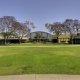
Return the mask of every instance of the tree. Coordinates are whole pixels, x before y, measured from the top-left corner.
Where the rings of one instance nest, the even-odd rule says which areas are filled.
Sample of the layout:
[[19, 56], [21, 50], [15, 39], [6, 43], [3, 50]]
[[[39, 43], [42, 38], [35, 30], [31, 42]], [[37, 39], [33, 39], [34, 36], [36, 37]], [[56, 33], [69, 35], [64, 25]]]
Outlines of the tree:
[[24, 26], [19, 22], [14, 21], [12, 25], [13, 26], [13, 30], [16, 37], [18, 38], [19, 42], [20, 44], [24, 33], [26, 29], [24, 29]]
[[16, 36], [17, 38], [18, 36], [19, 42], [20, 44], [21, 42], [23, 37], [30, 33], [31, 29], [29, 27], [30, 24], [24, 23], [22, 23], [14, 21], [13, 26], [13, 30]]
[[27, 37], [25, 36], [31, 32], [31, 29], [24, 23], [20, 23], [21, 25], [22, 31], [21, 29], [21, 33], [20, 37], [21, 35], [21, 41], [23, 37]]
[[41, 42], [40, 41], [41, 36], [39, 32], [36, 32], [36, 34], [34, 38], [35, 38], [37, 42]]
[[12, 30], [12, 24], [15, 20], [16, 21], [15, 17], [11, 16], [4, 16], [0, 18], [0, 33], [3, 35], [5, 40], [5, 45], [6, 43], [6, 39], [11, 35], [13, 31]]
[[31, 28], [35, 28], [35, 27], [34, 23], [29, 21], [25, 21], [24, 23], [27, 27], [31, 29]]
[[30, 34], [31, 29], [29, 28], [35, 28], [34, 24], [32, 22], [28, 21], [24, 22], [26, 23], [21, 23], [17, 21], [16, 21], [15, 17], [11, 16], [4, 16], [0, 18], [0, 32], [4, 37], [5, 43], [6, 45], [6, 40], [7, 40], [9, 36], [13, 36], [13, 35], [17, 37], [19, 39], [19, 43], [21, 43], [21, 38], [22, 40], [23, 36], [26, 36], [29, 32]]
[[71, 42], [73, 45], [73, 37], [74, 35], [79, 33], [80, 29], [80, 24], [79, 20], [67, 19], [66, 19], [63, 24], [64, 24], [65, 28], [66, 28], [66, 32], [70, 34], [71, 38]]
[[41, 38], [41, 36], [39, 32], [36, 32], [36, 34], [35, 38]]
[[[46, 23], [45, 26], [49, 31], [50, 32], [51, 32], [57, 36], [57, 40], [58, 40], [59, 36], [64, 32], [64, 27], [62, 23], [58, 22], [54, 22], [53, 24]], [[57, 41], [57, 42], [58, 42], [59, 41]]]
[[76, 19], [75, 21], [74, 19], [74, 26], [76, 34], [79, 35], [80, 33], [80, 21]]

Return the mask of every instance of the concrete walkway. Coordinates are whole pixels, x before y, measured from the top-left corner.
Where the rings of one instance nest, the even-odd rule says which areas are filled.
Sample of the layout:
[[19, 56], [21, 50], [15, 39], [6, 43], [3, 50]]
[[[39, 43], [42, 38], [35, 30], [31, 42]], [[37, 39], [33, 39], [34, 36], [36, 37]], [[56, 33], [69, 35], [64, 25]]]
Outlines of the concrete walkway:
[[50, 74], [31, 74], [29, 75], [18, 75], [4, 76], [0, 76], [0, 80], [80, 80], [80, 75], [64, 75]]

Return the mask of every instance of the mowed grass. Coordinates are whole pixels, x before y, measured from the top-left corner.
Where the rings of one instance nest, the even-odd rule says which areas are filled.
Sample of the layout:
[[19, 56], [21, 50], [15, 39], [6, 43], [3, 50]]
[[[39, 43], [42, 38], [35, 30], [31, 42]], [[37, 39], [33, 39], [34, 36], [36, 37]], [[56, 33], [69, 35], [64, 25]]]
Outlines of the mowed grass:
[[[21, 45], [22, 47], [12, 47], [4, 46], [0, 47], [0, 75], [11, 75], [16, 74], [14, 75], [23, 74], [80, 74], [80, 46], [70, 45], [70, 47], [66, 45], [65, 46], [67, 47], [64, 47], [64, 45], [54, 45], [52, 44], [53, 47], [27, 47], [22, 46], [23, 45], [22, 43]], [[25, 46], [31, 46], [31, 43], [30, 45], [25, 44]], [[49, 45], [47, 44], [48, 45], [44, 44], [44, 45], [40, 44], [42, 46], [46, 45], [47, 46]], [[50, 44], [49, 44], [50, 46], [52, 45]], [[19, 46], [19, 45], [16, 44], [18, 46]], [[56, 46], [58, 47], [55, 47]]]
[[[54, 45], [51, 43], [46, 43], [48, 44], [42, 43], [24, 43], [20, 44], [11, 44], [6, 46], [52, 46]], [[53, 44], [55, 45], [60, 45], [58, 44]]]
[[[47, 42], [49, 43], [27, 43], [15, 44], [10, 44], [5, 46], [55, 46], [53, 45], [57, 46], [58, 44], [58, 46], [61, 45], [65, 45], [65, 44], [60, 44], [54, 43], [56, 44], [51, 43]], [[70, 45], [71, 44], [67, 44], [66, 45]]]

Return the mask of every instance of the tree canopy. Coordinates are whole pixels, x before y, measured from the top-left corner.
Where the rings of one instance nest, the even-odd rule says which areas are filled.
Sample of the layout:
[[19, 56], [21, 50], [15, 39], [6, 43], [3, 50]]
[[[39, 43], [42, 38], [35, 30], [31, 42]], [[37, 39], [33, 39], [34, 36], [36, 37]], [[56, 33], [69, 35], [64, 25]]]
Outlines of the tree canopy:
[[76, 35], [80, 34], [80, 21], [76, 19], [75, 20], [71, 19], [66, 19], [65, 21], [61, 23], [62, 22], [55, 22], [51, 24], [52, 23], [46, 23], [45, 26], [49, 31], [50, 32], [51, 32], [57, 36], [58, 39], [59, 35], [67, 33], [70, 34], [72, 43], [73, 43], [73, 36]]
[[29, 32], [30, 34], [31, 28], [34, 28], [34, 24], [32, 22], [28, 21], [22, 22], [18, 22], [14, 16], [2, 16], [4, 17], [0, 17], [0, 33], [4, 36], [5, 42], [6, 45], [6, 40], [9, 36], [13, 36], [13, 35], [17, 37], [18, 37], [19, 40], [23, 38], [23, 36], [26, 36]]

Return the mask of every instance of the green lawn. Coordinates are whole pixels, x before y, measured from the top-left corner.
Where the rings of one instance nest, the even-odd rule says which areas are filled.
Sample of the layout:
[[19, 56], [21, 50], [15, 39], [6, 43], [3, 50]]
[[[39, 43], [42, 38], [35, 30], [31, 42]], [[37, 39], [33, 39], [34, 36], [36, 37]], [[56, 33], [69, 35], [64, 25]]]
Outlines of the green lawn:
[[[80, 46], [70, 45], [60, 45], [56, 44], [58, 45], [50, 44], [19, 44], [21, 45], [17, 44], [16, 45], [13, 44], [9, 46], [13, 46], [15, 47], [11, 47], [5, 46], [0, 46], [0, 75], [6, 75], [21, 74], [80, 74]], [[26, 46], [54, 46], [52, 47], [24, 47]], [[18, 46], [22, 46], [23, 47], [19, 47]], [[16, 47], [15, 46], [16, 46], [18, 47]], [[56, 46], [58, 47], [55, 47]], [[67, 47], [64, 47], [65, 46]]]
[[[27, 43], [15, 44], [10, 44], [6, 46], [53, 46], [56, 45], [54, 46], [60, 45], [64, 45], [66, 44], [61, 44], [53, 43], [55, 44], [51, 43], [47, 42], [49, 43]], [[71, 44], [67, 44], [65, 45], [69, 45]]]

